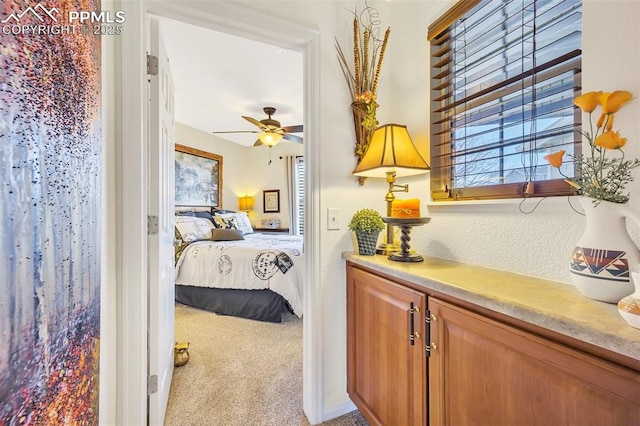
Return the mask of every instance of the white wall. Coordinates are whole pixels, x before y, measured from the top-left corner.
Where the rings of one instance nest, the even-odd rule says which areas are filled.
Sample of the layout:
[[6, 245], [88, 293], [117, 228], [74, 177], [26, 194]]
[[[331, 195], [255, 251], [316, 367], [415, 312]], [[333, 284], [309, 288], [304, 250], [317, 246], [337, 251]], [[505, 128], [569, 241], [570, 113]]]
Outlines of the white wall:
[[[327, 413], [346, 402], [345, 283], [345, 266], [340, 257], [341, 251], [352, 250], [351, 238], [345, 226], [354, 211], [365, 206], [385, 211], [386, 183], [370, 179], [359, 188], [350, 174], [355, 164], [352, 150], [354, 142], [348, 92], [335, 56], [334, 37], [346, 46], [350, 39], [353, 3], [316, 1], [246, 1], [244, 5], [319, 29], [321, 36], [321, 177], [321, 203], [323, 215], [328, 207], [341, 208], [342, 229], [338, 231], [321, 230], [321, 263], [324, 335], [324, 406]], [[566, 198], [544, 201], [535, 213], [526, 215], [519, 212], [517, 204], [430, 209], [431, 223], [414, 229], [412, 244], [421, 253], [568, 283], [568, 262], [574, 245], [584, 228], [583, 218], [569, 209]], [[430, 1], [396, 0], [392, 2], [368, 2], [379, 7], [384, 26], [391, 25], [392, 31], [380, 84], [380, 122], [397, 122], [406, 124], [420, 151], [425, 155], [428, 151], [429, 109], [427, 27], [433, 20], [455, 2], [449, 1]], [[608, 1], [584, 0], [583, 90], [606, 90], [625, 89], [640, 95], [639, 3], [634, 1]], [[627, 156], [639, 156], [640, 132], [640, 101], [636, 100], [617, 116], [617, 123], [629, 139]], [[404, 179], [400, 183], [411, 183], [409, 196], [429, 201], [428, 174]], [[640, 188], [636, 182], [630, 187], [632, 194], [631, 206], [640, 209]], [[524, 207], [531, 210], [533, 203], [527, 202]]]
[[[176, 143], [223, 156], [223, 181], [222, 208], [233, 210], [238, 210], [238, 198], [245, 195], [254, 196], [254, 210], [248, 214], [253, 225], [259, 227], [262, 219], [280, 219], [282, 229], [290, 227], [287, 211], [288, 200], [285, 161], [279, 157], [290, 155], [303, 155], [303, 145], [295, 143], [282, 142], [270, 149], [265, 146], [255, 147], [246, 147], [180, 123], [176, 123]], [[280, 189], [280, 213], [263, 213], [263, 190], [273, 190]]]

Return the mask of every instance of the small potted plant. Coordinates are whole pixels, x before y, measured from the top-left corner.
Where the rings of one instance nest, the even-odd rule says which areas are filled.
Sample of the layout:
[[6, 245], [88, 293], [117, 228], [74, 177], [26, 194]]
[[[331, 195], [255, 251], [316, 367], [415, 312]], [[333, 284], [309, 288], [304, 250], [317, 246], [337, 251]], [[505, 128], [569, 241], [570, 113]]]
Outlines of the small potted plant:
[[374, 255], [376, 250], [377, 240], [380, 232], [384, 229], [385, 225], [380, 214], [376, 211], [372, 209], [361, 209], [354, 213], [348, 225], [348, 228], [355, 233], [358, 249], [358, 253], [361, 255]]

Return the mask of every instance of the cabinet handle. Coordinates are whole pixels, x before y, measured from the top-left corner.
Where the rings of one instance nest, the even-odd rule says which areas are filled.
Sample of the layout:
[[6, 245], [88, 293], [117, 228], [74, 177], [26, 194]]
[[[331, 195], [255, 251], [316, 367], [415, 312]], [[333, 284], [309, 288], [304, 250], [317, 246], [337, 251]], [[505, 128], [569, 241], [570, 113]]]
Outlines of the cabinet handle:
[[430, 346], [430, 349], [434, 351], [437, 350], [437, 346], [436, 343], [432, 342]]
[[414, 332], [415, 339], [419, 339], [420, 337], [420, 336], [419, 332]]
[[415, 335], [414, 330], [415, 332], [414, 323], [414, 304], [415, 303], [411, 302], [410, 307], [408, 311], [409, 315], [410, 327], [410, 337], [409, 335], [410, 341], [410, 345], [414, 345], [415, 343]]
[[432, 314], [430, 317], [431, 321], [431, 322], [435, 322], [437, 321], [437, 317], [436, 316]]

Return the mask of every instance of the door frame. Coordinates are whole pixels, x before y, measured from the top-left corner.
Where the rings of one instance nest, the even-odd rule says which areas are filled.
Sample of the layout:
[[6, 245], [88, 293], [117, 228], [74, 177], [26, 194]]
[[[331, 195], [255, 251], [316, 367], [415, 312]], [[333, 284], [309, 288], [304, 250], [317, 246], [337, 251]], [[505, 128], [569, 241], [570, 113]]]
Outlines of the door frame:
[[126, 16], [126, 28], [121, 37], [119, 65], [115, 66], [121, 82], [120, 103], [121, 143], [118, 149], [119, 172], [117, 181], [119, 222], [118, 227], [118, 257], [117, 380], [116, 413], [119, 424], [146, 424], [147, 388], [146, 384], [147, 356], [147, 249], [147, 209], [145, 192], [147, 175], [145, 144], [146, 131], [141, 123], [147, 122], [144, 111], [146, 72], [146, 19], [148, 13], [263, 42], [301, 51], [304, 58], [304, 154], [307, 160], [305, 190], [305, 258], [303, 336], [303, 409], [311, 425], [323, 421], [322, 316], [322, 293], [320, 283], [320, 76], [320, 36], [319, 31], [247, 8], [226, 2], [214, 2], [130, 1], [122, 0], [120, 6]]

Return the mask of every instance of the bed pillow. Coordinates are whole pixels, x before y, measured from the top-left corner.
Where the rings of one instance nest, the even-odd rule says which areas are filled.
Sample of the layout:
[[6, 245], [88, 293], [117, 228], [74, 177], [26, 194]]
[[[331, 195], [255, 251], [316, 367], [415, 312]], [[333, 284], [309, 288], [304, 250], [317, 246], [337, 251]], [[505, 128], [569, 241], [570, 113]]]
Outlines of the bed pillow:
[[198, 211], [194, 212], [194, 214], [195, 217], [203, 218], [207, 219], [213, 224], [214, 221], [211, 213], [207, 211]]
[[230, 229], [239, 230], [238, 225], [236, 221], [233, 217], [226, 218], [218, 216], [213, 216], [213, 221], [215, 228], [222, 229]]
[[210, 221], [204, 218], [185, 216], [175, 216], [175, 226], [180, 233], [183, 241], [188, 243], [210, 238], [212, 226]]
[[239, 212], [237, 213], [222, 214], [218, 213], [215, 217], [219, 217], [228, 220], [233, 220], [235, 224], [237, 229], [241, 231], [243, 235], [250, 234], [254, 232], [250, 221], [246, 212]]
[[184, 250], [189, 244], [183, 240], [182, 236], [179, 231], [177, 227], [174, 227], [175, 234], [174, 237], [174, 241], [175, 255], [174, 260], [176, 265], [178, 261], [180, 257], [180, 256]]
[[244, 238], [239, 230], [235, 229], [219, 229], [215, 228], [211, 230], [211, 234], [210, 239], [213, 241], [229, 241], [244, 240]]

